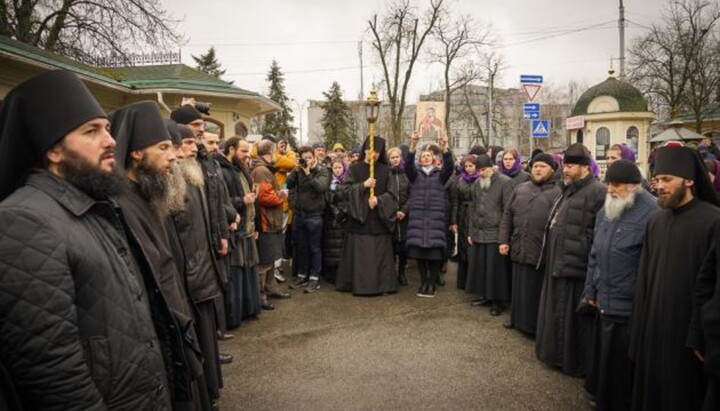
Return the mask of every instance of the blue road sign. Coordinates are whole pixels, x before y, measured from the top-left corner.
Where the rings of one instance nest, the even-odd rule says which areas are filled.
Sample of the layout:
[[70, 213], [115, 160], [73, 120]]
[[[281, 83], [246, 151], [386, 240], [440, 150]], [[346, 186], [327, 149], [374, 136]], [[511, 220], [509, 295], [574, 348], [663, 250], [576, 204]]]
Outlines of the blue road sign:
[[540, 111], [540, 103], [524, 103], [523, 106], [524, 112], [529, 112]]
[[541, 75], [521, 75], [520, 78], [520, 83], [524, 83], [541, 84], [543, 83], [543, 76]]
[[532, 122], [531, 133], [533, 138], [545, 138], [549, 137], [549, 120], [533, 120]]
[[540, 112], [538, 111], [527, 111], [523, 113], [523, 118], [527, 120], [535, 120], [540, 118]]

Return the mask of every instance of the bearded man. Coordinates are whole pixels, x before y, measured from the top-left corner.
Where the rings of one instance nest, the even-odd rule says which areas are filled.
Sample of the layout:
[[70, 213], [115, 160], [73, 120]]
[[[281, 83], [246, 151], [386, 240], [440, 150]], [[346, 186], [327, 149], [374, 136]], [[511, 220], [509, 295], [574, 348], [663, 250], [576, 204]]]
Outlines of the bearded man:
[[544, 229], [552, 206], [562, 192], [556, 183], [555, 172], [558, 166], [549, 154], [539, 153], [530, 162], [530, 181], [517, 185], [509, 204], [504, 212], [499, 233], [499, 253], [505, 256], [509, 255], [512, 263], [512, 308], [510, 320], [503, 325], [507, 328], [515, 328], [528, 335], [535, 335], [536, 331], [539, 301], [543, 282], [543, 272], [538, 266], [541, 256]]
[[171, 199], [181, 194], [184, 185], [184, 207], [171, 212], [171, 220], [167, 226], [171, 240], [174, 244], [173, 251], [177, 265], [187, 284], [188, 293], [197, 309], [196, 321], [199, 344], [204, 358], [203, 369], [207, 389], [202, 394], [207, 397], [204, 402], [216, 403], [219, 399], [222, 382], [218, 345], [216, 300], [221, 292], [222, 278], [220, 274], [209, 226], [209, 218], [207, 200], [204, 189], [205, 180], [202, 168], [196, 159], [198, 150], [194, 136], [190, 128], [178, 124], [181, 137], [181, 160], [177, 160], [179, 174], [183, 176], [185, 182], [171, 185]]
[[148, 264], [145, 259], [132, 259], [123, 228], [124, 220], [110, 197], [119, 194], [125, 187], [124, 178], [115, 172], [115, 141], [108, 132], [109, 123], [103, 110], [80, 79], [69, 71], [51, 71], [34, 77], [19, 85], [8, 94], [0, 110], [0, 223], [3, 229], [0, 241], [0, 361], [22, 410], [105, 410], [109, 409], [170, 410], [172, 405], [163, 358], [152, 313], [167, 308], [156, 306], [139, 265]]
[[592, 246], [589, 257], [584, 296], [587, 303], [598, 310], [600, 323], [596, 331], [585, 387], [588, 392], [595, 396], [595, 402], [598, 410], [630, 410], [632, 400], [632, 367], [628, 356], [629, 332], [629, 318], [631, 313], [637, 273], [647, 222], [658, 209], [654, 197], [641, 187], [642, 179], [639, 169], [633, 162], [626, 160], [617, 160], [608, 167], [605, 177], [608, 190], [604, 206], [597, 215]]
[[491, 305], [490, 311], [491, 315], [496, 316], [501, 314], [505, 302], [509, 301], [510, 295], [510, 287], [507, 269], [507, 258], [499, 252], [499, 228], [504, 211], [509, 206], [513, 191], [513, 186], [511, 178], [499, 172], [495, 172], [489, 156], [485, 154], [479, 154], [476, 161], [476, 167], [479, 171], [480, 177], [470, 188], [471, 200], [469, 211], [468, 254], [468, 272], [465, 292], [477, 295], [482, 299], [473, 304], [477, 305], [487, 302]]
[[138, 260], [144, 255], [150, 264], [140, 267], [148, 281], [154, 292], [148, 294], [148, 298], [166, 301], [170, 311], [154, 312], [156, 328], [165, 357], [169, 377], [174, 410], [194, 410], [202, 407], [197, 382], [202, 373], [202, 360], [191, 309], [183, 278], [180, 274], [175, 263], [164, 224], [164, 218], [167, 214], [170, 170], [176, 158], [168, 129], [155, 102], [145, 101], [124, 106], [110, 115], [111, 131], [117, 142], [116, 150], [118, 167], [128, 179], [130, 189], [115, 197], [125, 216], [131, 249]]
[[711, 248], [714, 227], [720, 220], [720, 201], [707, 175], [704, 165], [696, 151], [686, 147], [662, 147], [656, 152], [654, 182], [658, 196], [658, 204], [662, 209], [649, 221], [637, 279], [633, 313], [631, 319], [630, 357], [634, 361], [633, 410], [695, 410], [701, 408], [704, 394], [701, 356], [696, 356], [692, 350], [702, 353], [702, 331], [696, 323], [691, 324], [692, 302], [696, 279], [704, 259]]
[[555, 203], [550, 214], [545, 233], [543, 255], [546, 271], [540, 301], [536, 339], [536, 356], [548, 366], [558, 368], [568, 375], [583, 376], [585, 372], [586, 356], [593, 324], [591, 316], [576, 312], [583, 295], [587, 270], [588, 255], [592, 244], [596, 216], [604, 203], [607, 191], [605, 186], [594, 177], [590, 169], [591, 155], [588, 149], [579, 142], [568, 147], [563, 156], [563, 180], [560, 184], [562, 194]]

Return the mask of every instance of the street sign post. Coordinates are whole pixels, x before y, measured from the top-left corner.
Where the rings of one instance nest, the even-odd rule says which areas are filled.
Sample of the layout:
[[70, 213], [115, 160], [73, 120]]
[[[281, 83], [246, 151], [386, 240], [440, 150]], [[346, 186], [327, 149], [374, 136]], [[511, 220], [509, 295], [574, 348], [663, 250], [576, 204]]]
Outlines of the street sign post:
[[524, 103], [523, 106], [523, 118], [529, 120], [540, 119], [540, 103]]
[[543, 82], [543, 76], [541, 75], [521, 75], [520, 78], [520, 82], [523, 84], [542, 84]]
[[532, 122], [531, 133], [533, 138], [549, 138], [549, 120], [533, 120]]

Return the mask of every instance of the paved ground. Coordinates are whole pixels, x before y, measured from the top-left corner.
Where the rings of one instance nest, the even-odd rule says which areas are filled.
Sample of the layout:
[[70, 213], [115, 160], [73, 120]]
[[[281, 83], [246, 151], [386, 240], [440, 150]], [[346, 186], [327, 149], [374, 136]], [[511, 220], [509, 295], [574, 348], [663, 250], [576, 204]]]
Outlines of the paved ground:
[[394, 295], [379, 297], [359, 297], [337, 292], [325, 283], [317, 294], [294, 292], [293, 299], [276, 302], [276, 311], [263, 312], [259, 321], [250, 321], [233, 331], [234, 339], [221, 342], [221, 350], [235, 356], [234, 363], [224, 366], [225, 384], [221, 401], [221, 410], [583, 410], [588, 408], [582, 396], [582, 380], [569, 377], [545, 367], [535, 359], [533, 341], [517, 332], [504, 329], [501, 324], [507, 316], [491, 317], [487, 308], [469, 307], [468, 296], [455, 288], [454, 264], [450, 264], [447, 283], [433, 300], [415, 297], [417, 275], [410, 270], [411, 284]]

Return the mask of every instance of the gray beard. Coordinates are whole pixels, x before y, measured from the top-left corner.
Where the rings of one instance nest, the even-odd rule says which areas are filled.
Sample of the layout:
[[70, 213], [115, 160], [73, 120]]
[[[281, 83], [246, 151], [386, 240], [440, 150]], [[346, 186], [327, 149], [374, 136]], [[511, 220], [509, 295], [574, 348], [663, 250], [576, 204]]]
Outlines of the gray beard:
[[185, 198], [187, 191], [187, 183], [183, 175], [180, 164], [180, 161], [176, 161], [172, 167], [171, 173], [169, 177], [168, 184], [167, 207], [170, 213], [174, 215], [185, 210]]
[[490, 187], [491, 183], [491, 177], [487, 177], [489, 178], [481, 178], [478, 180], [480, 185], [481, 190], [486, 191], [488, 191]]
[[606, 217], [611, 221], [615, 220], [621, 216], [625, 211], [633, 207], [634, 205], [637, 194], [637, 192], [632, 192], [625, 198], [613, 198], [608, 194], [607, 194], [604, 206], [605, 212]]
[[191, 158], [179, 160], [179, 167], [186, 182], [191, 185], [195, 187], [204, 187], [204, 177], [201, 166], [195, 159]]

